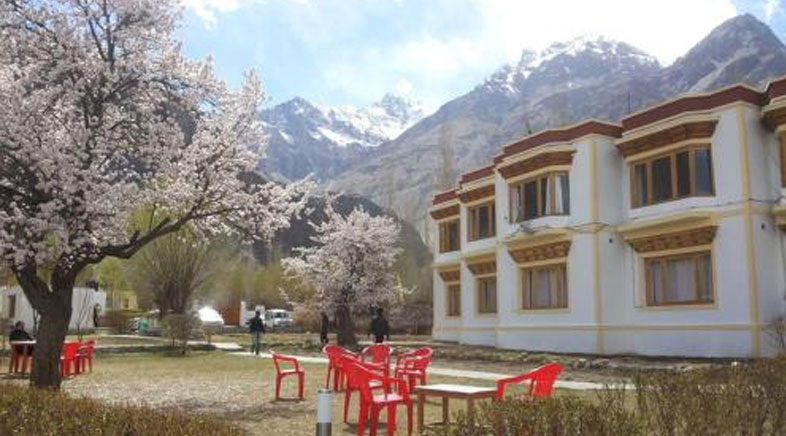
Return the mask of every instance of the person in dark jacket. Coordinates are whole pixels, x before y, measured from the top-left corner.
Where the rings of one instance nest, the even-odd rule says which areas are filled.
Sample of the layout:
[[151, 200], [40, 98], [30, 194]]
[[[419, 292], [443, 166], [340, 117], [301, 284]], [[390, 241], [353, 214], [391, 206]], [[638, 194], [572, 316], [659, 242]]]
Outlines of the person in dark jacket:
[[[22, 341], [33, 341], [34, 339], [30, 334], [26, 332], [25, 328], [25, 324], [22, 320], [15, 323], [13, 330], [9, 334], [9, 342]], [[32, 346], [27, 346], [27, 353], [32, 355], [33, 348]], [[20, 345], [18, 349], [23, 349], [24, 347]]]
[[322, 346], [328, 345], [329, 341], [328, 335], [329, 331], [329, 320], [327, 315], [325, 312], [321, 312], [321, 322], [320, 341]]
[[259, 356], [260, 351], [260, 347], [262, 335], [265, 331], [265, 326], [263, 321], [261, 317], [261, 312], [257, 310], [254, 317], [248, 321], [249, 329], [252, 335], [252, 345], [251, 352]]
[[376, 315], [372, 321], [370, 328], [370, 333], [375, 337], [375, 343], [383, 343], [385, 339], [390, 340], [389, 335], [389, 326], [388, 322], [384, 316], [382, 308], [377, 308]]

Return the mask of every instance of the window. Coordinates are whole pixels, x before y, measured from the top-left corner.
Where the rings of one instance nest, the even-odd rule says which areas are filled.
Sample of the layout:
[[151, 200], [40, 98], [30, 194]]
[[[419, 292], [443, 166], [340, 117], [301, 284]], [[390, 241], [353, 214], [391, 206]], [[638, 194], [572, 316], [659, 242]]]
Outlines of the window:
[[651, 306], [682, 304], [705, 304], [713, 302], [712, 260], [710, 252], [699, 252], [690, 254], [649, 259], [645, 259], [647, 291], [647, 304]]
[[494, 202], [491, 202], [472, 207], [468, 209], [468, 240], [475, 240], [487, 238], [495, 236], [495, 207]]
[[511, 222], [519, 222], [545, 216], [570, 214], [569, 206], [570, 202], [569, 189], [569, 177], [567, 172], [553, 172], [515, 184], [510, 187], [511, 212], [510, 217]]
[[780, 162], [781, 168], [782, 186], [786, 188], [786, 133], [782, 133], [780, 136]]
[[452, 220], [454, 221], [444, 222], [439, 224], [439, 249], [440, 253], [455, 251], [460, 250], [459, 225], [459, 220]]
[[461, 288], [460, 284], [456, 283], [457, 284], [449, 284], [447, 287], [447, 306], [446, 315], [450, 317], [457, 317], [461, 315]]
[[497, 304], [496, 281], [496, 277], [488, 277], [486, 278], [480, 278], [477, 280], [478, 288], [478, 312], [482, 314], [489, 314], [497, 312]]
[[631, 188], [632, 208], [640, 207], [693, 196], [714, 196], [714, 188], [711, 153], [709, 146], [692, 146], [631, 164]]
[[11, 319], [15, 318], [16, 314], [16, 295], [10, 295], [8, 298], [9, 307], [8, 312], [8, 318], [12, 318]]
[[521, 301], [522, 309], [543, 309], [564, 308], [568, 307], [566, 264], [559, 264], [533, 268], [522, 269], [522, 299]]

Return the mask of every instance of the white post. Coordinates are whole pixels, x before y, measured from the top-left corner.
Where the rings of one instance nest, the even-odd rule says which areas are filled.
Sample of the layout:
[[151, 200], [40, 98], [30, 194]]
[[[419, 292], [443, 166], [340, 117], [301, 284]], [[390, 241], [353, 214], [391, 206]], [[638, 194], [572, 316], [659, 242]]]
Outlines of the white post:
[[316, 436], [331, 436], [332, 428], [332, 408], [331, 389], [323, 389], [318, 390], [317, 399], [317, 409], [316, 432]]

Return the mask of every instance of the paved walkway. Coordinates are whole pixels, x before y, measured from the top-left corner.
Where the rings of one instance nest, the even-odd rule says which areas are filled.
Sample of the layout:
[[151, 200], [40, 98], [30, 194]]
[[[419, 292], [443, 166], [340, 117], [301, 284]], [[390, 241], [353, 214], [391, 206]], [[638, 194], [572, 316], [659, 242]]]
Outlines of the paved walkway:
[[[434, 367], [429, 367], [428, 374], [433, 375], [472, 379], [490, 381], [495, 381], [501, 378], [510, 377], [510, 374], [506, 374], [478, 371], [464, 370]], [[599, 390], [604, 389], [606, 385], [598, 383], [574, 381], [558, 380], [555, 385], [556, 388], [562, 389], [587, 391], [588, 390]], [[303, 363], [328, 364], [328, 359], [323, 357], [303, 356], [298, 356], [298, 360]], [[266, 359], [272, 359], [271, 353], [262, 353], [257, 357], [248, 352], [231, 352], [232, 355], [247, 357], [254, 357]], [[613, 385], [609, 387], [616, 388], [620, 386]]]

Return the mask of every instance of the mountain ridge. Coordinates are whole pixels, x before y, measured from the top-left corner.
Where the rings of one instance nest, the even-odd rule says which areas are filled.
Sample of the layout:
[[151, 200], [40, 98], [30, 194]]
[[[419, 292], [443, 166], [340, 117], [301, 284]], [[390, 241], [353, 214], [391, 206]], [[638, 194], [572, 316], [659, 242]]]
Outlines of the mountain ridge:
[[[740, 15], [721, 24], [670, 66], [663, 67], [651, 56], [629, 44], [600, 37], [583, 43], [582, 50], [571, 50], [575, 42], [554, 43], [555, 51], [536, 64], [532, 52], [524, 51], [518, 64], [504, 66], [496, 70], [483, 82], [465, 94], [445, 103], [433, 114], [422, 119], [391, 142], [380, 147], [367, 159], [343, 172], [329, 185], [331, 189], [357, 193], [383, 203], [411, 221], [423, 223], [432, 193], [447, 186], [440, 186], [436, 176], [445, 165], [440, 156], [455, 155], [456, 179], [459, 171], [484, 166], [503, 144], [535, 131], [572, 124], [587, 118], [618, 122], [624, 115], [686, 92], [709, 91], [737, 82], [759, 86], [765, 79], [786, 73], [786, 48], [768, 26], [749, 15]], [[441, 138], [451, 138], [451, 153], [434, 152], [446, 148]], [[399, 199], [396, 204], [389, 199], [392, 191]]]

